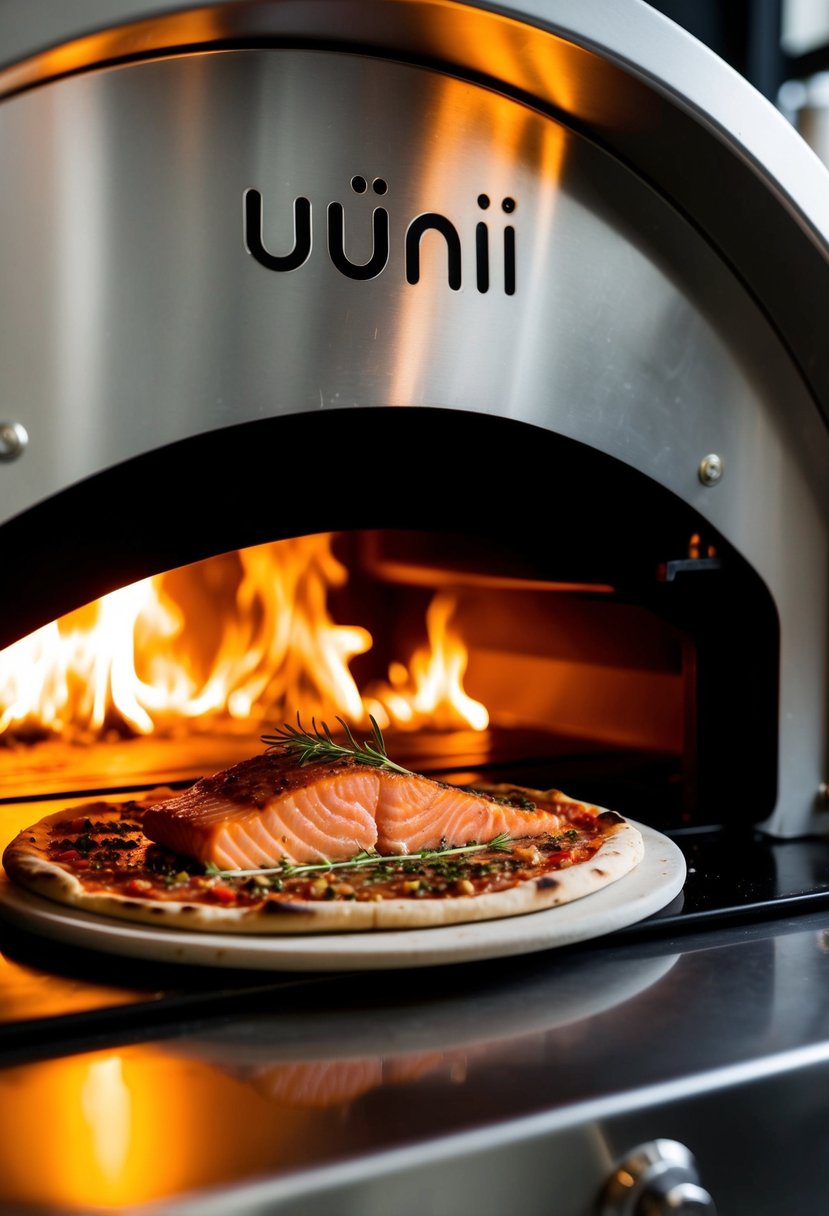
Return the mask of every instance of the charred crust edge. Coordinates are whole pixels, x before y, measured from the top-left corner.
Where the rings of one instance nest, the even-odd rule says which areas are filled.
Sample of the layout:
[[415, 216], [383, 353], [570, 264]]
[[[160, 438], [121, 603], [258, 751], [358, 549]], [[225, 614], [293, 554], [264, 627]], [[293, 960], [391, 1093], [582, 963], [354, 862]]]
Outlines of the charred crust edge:
[[313, 910], [306, 904], [293, 903], [272, 898], [265, 901], [260, 910], [266, 915], [278, 915], [282, 914], [293, 915], [305, 913]]
[[561, 885], [560, 880], [550, 875], [546, 875], [536, 880], [536, 888], [539, 890], [553, 890]]
[[624, 817], [615, 811], [609, 810], [604, 810], [597, 817], [597, 822], [607, 825], [616, 824], [621, 824], [625, 822]]

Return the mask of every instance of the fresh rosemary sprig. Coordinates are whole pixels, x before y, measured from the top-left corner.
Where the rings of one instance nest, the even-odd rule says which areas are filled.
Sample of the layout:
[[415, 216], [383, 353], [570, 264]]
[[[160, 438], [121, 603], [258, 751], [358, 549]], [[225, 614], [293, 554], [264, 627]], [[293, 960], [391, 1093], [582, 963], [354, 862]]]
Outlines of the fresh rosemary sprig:
[[280, 877], [295, 877], [309, 872], [358, 867], [382, 863], [394, 863], [405, 864], [414, 861], [428, 862], [435, 859], [489, 849], [504, 852], [510, 852], [511, 840], [509, 833], [503, 832], [487, 843], [471, 843], [464, 846], [421, 851], [409, 854], [391, 855], [362, 851], [350, 859], [333, 862], [324, 861], [304, 864], [283, 863], [274, 867], [239, 870], [221, 870], [212, 863], [207, 863], [206, 872], [214, 876], [225, 878], [274, 874]]
[[411, 771], [398, 765], [388, 757], [382, 733], [378, 724], [373, 716], [369, 715], [372, 728], [372, 740], [367, 740], [361, 744], [354, 737], [350, 728], [342, 718], [337, 717], [348, 743], [344, 746], [335, 741], [327, 724], [323, 721], [319, 728], [314, 718], [310, 732], [303, 727], [298, 712], [296, 727], [286, 724], [276, 729], [274, 733], [261, 736], [261, 741], [268, 745], [268, 750], [276, 748], [295, 752], [301, 765], [315, 762], [345, 758], [353, 758], [368, 766], [387, 768], [408, 776], [414, 775]]

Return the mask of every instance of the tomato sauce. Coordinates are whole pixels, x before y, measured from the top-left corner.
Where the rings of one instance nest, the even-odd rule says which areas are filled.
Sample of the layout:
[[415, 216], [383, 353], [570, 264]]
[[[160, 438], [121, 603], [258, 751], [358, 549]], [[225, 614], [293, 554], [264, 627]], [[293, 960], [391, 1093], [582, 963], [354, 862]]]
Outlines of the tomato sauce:
[[588, 861], [606, 839], [601, 817], [576, 813], [572, 827], [553, 835], [519, 839], [500, 838], [495, 842], [471, 842], [462, 848], [437, 850], [415, 857], [362, 854], [348, 863], [277, 866], [264, 871], [218, 871], [193, 859], [174, 854], [145, 837], [141, 825], [142, 805], [128, 802], [116, 808], [106, 803], [92, 806], [88, 815], [50, 823], [45, 841], [29, 836], [49, 860], [76, 876], [87, 891], [166, 902], [250, 908], [273, 902], [316, 901], [379, 901], [393, 899], [454, 899], [501, 891], [531, 879], [539, 881], [567, 867]]

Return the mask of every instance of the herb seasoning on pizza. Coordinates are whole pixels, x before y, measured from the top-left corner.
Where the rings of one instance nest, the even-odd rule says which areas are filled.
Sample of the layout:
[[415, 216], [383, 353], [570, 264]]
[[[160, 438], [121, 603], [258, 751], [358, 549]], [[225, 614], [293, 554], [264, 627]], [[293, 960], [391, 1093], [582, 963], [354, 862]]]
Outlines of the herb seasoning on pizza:
[[524, 914], [584, 897], [630, 872], [644, 854], [641, 833], [619, 815], [569, 798], [558, 790], [534, 791], [504, 784], [462, 789], [406, 770], [389, 759], [380, 729], [372, 718], [372, 738], [360, 744], [340, 718], [346, 743], [337, 743], [325, 723], [306, 732], [298, 716], [296, 727], [287, 725], [263, 738], [267, 751], [199, 781], [179, 797], [162, 790], [142, 802], [100, 802], [49, 816], [20, 834], [5, 850], [3, 861], [10, 879], [45, 896], [93, 912], [179, 928], [254, 933], [299, 933], [425, 927]]

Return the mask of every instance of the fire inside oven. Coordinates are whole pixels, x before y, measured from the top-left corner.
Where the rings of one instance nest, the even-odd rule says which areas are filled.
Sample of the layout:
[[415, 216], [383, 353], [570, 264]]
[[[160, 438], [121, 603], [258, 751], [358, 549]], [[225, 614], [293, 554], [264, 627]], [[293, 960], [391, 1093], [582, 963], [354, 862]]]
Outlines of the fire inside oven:
[[284, 722], [325, 723], [337, 734], [345, 724], [358, 736], [378, 722], [391, 755], [413, 769], [461, 784], [483, 777], [539, 788], [556, 787], [662, 828], [755, 823], [774, 808], [777, 619], [763, 583], [725, 541], [669, 493], [576, 446], [522, 515], [520, 477], [502, 512], [485, 527], [359, 528], [303, 533], [228, 551], [127, 582], [32, 631], [0, 652], [0, 796], [18, 799], [185, 784], [262, 749], [261, 734]]

